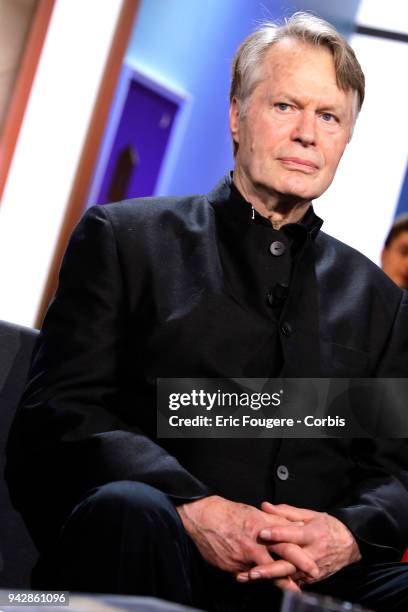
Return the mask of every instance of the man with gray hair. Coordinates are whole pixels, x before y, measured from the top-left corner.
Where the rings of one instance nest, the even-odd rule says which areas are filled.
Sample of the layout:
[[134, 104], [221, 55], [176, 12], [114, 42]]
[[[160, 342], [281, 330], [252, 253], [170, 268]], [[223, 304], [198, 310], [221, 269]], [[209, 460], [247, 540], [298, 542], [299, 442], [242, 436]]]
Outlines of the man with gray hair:
[[327, 23], [309, 14], [297, 13], [282, 26], [266, 23], [241, 44], [233, 63], [229, 124], [234, 146], [235, 169], [207, 196], [142, 199], [90, 209], [76, 228], [62, 266], [59, 290], [44, 323], [29, 382], [15, 426], [8, 473], [15, 500], [25, 515], [43, 555], [35, 573], [35, 584], [44, 588], [153, 595], [210, 610], [278, 610], [280, 589], [309, 589], [362, 603], [376, 610], [406, 610], [408, 606], [407, 566], [399, 561], [408, 542], [407, 446], [404, 440], [350, 439], [156, 439], [155, 385], [157, 378], [405, 377], [407, 373], [407, 305], [400, 290], [367, 258], [323, 232], [310, 203], [330, 186], [364, 99], [364, 76], [350, 45]]

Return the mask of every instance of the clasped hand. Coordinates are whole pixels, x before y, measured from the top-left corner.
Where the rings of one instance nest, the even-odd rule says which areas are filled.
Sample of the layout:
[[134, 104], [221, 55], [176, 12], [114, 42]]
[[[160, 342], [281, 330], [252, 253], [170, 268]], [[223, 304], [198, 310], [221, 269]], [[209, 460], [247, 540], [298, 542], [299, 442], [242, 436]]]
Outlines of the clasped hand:
[[206, 561], [220, 569], [234, 574], [239, 582], [244, 582], [262, 579], [270, 579], [280, 588], [298, 590], [301, 585], [326, 578], [348, 564], [359, 560], [360, 556], [359, 550], [352, 534], [343, 523], [328, 514], [299, 508], [283, 504], [275, 506], [267, 502], [263, 503], [260, 509], [244, 504], [233, 502], [217, 496], [211, 496], [206, 498], [180, 506], [177, 509], [185, 528]]

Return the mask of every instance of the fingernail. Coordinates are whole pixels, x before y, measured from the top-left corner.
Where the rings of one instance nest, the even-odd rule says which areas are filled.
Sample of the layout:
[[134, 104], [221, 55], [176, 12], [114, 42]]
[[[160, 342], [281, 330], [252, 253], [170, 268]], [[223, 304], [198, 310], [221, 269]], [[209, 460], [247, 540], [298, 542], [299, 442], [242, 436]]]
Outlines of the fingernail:
[[264, 538], [265, 539], [269, 539], [273, 536], [272, 535], [271, 531], [267, 529], [262, 529], [260, 533], [260, 537]]
[[236, 581], [243, 582], [247, 582], [249, 578], [248, 577], [247, 575], [238, 575], [236, 579], [238, 580]]
[[251, 579], [257, 579], [261, 578], [261, 574], [258, 572], [250, 572], [249, 576], [250, 576]]
[[313, 578], [317, 578], [319, 577], [319, 573], [320, 573], [318, 569], [316, 568], [311, 571], [311, 573], [310, 573]]

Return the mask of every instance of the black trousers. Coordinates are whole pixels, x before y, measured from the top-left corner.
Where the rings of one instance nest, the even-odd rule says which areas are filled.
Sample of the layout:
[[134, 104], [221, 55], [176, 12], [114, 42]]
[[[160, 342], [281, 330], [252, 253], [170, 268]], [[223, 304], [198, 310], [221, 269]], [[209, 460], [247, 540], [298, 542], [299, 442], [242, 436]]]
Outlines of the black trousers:
[[[268, 581], [240, 584], [230, 575], [206, 563], [187, 534], [172, 501], [163, 493], [145, 484], [127, 481], [119, 481], [102, 486], [90, 492], [73, 511], [64, 526], [54, 550], [42, 558], [33, 575], [33, 587], [43, 589], [48, 588], [74, 591], [152, 596], [207, 610], [222, 612], [267, 610], [271, 612], [280, 610], [281, 592]], [[377, 612], [408, 611], [408, 563], [393, 563], [366, 565], [360, 563], [348, 567], [329, 578], [313, 585], [312, 590], [362, 604]]]

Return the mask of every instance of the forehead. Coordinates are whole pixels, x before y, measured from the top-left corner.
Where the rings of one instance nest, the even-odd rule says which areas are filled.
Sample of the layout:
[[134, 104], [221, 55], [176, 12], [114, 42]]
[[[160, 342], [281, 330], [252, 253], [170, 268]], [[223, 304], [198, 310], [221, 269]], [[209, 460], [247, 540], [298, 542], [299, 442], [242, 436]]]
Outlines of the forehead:
[[347, 98], [351, 92], [346, 92], [340, 89], [337, 84], [334, 60], [330, 50], [323, 46], [318, 46], [287, 38], [271, 46], [263, 58], [262, 67], [262, 76], [267, 85], [274, 89], [290, 89], [294, 95], [313, 96], [321, 96], [325, 94], [341, 99]]
[[408, 245], [408, 230], [403, 230], [391, 241], [391, 245], [399, 246], [403, 246]]

